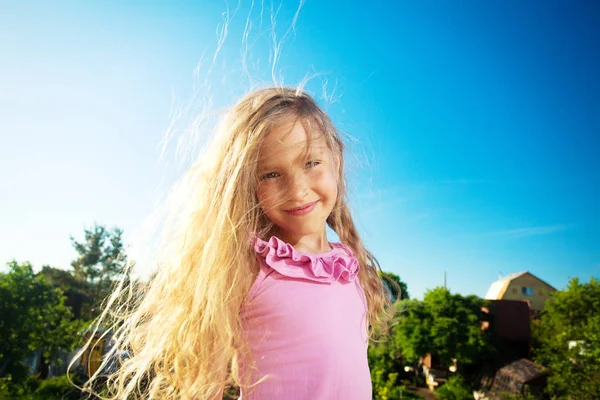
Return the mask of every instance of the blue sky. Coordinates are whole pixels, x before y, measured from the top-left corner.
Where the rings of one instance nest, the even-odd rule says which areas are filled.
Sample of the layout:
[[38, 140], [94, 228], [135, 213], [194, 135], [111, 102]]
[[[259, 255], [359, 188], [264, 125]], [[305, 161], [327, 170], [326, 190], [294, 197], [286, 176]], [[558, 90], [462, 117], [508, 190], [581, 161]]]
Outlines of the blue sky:
[[[597, 2], [534, 1], [372, 2], [358, 2], [341, 7], [334, 1], [307, 1], [303, 4], [294, 30], [283, 45], [275, 73], [292, 86], [306, 75], [317, 74], [307, 85], [328, 111], [340, 129], [357, 139], [348, 158], [352, 206], [363, 238], [385, 269], [400, 274], [414, 296], [443, 283], [444, 270], [452, 291], [483, 296], [498, 275], [527, 270], [560, 289], [573, 277], [600, 276], [600, 53], [600, 7]], [[24, 2], [0, 2], [0, 234], [0, 262], [12, 259], [67, 268], [75, 255], [68, 238], [96, 222], [124, 227], [128, 241], [177, 172], [175, 145], [170, 143], [165, 157], [159, 161], [160, 143], [172, 119], [170, 112], [173, 102], [186, 103], [196, 82], [208, 82], [217, 108], [230, 104], [250, 86], [239, 64], [244, 28], [250, 20], [249, 62], [255, 79], [270, 79], [269, 55], [271, 47], [268, 12], [260, 19], [260, 3], [243, 2], [230, 4], [228, 35], [211, 73], [209, 68], [227, 7], [225, 2]], [[278, 13], [275, 31], [280, 39], [293, 19], [299, 3], [287, 0]], [[193, 72], [204, 53], [203, 61], [194, 80]], [[328, 101], [321, 96], [323, 86], [330, 96]]]

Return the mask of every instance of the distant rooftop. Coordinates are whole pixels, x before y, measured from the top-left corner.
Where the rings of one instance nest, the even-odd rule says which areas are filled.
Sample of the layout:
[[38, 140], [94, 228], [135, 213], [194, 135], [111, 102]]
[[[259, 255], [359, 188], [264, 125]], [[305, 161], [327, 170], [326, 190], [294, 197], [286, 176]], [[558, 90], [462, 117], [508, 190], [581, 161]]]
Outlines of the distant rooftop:
[[499, 279], [501, 281], [509, 281], [515, 279], [528, 273], [527, 271], [523, 271], [521, 272], [520, 272], [509, 274]]
[[553, 288], [552, 286], [547, 283], [536, 276], [527, 271], [521, 271], [523, 272], [512, 273], [498, 279], [497, 281], [493, 282], [485, 296], [485, 299], [499, 299], [506, 289], [511, 281], [524, 275], [528, 274], [532, 276], [547, 285]]
[[485, 296], [485, 299], [499, 299], [503, 293], [504, 293], [509, 282], [523, 275], [527, 274], [527, 271], [522, 271], [524, 272], [513, 273], [500, 278], [497, 281], [493, 282]]

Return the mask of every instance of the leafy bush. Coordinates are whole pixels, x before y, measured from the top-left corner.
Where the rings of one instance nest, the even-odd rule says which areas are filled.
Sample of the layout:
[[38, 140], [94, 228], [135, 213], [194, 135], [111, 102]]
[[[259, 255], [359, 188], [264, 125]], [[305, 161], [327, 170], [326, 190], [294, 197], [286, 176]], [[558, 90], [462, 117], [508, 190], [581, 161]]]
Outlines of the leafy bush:
[[10, 375], [14, 385], [27, 379], [28, 369], [24, 361], [33, 352], [41, 352], [41, 356], [46, 362], [50, 362], [53, 354], [60, 350], [70, 351], [81, 337], [78, 333], [81, 323], [77, 321], [72, 321], [72, 314], [70, 308], [64, 304], [66, 299], [62, 291], [53, 287], [43, 275], [35, 274], [30, 263], [19, 264], [14, 260], [7, 264], [9, 272], [0, 274], [0, 314], [2, 318], [0, 325], [0, 375]]
[[0, 400], [11, 400], [15, 399], [26, 400], [35, 400], [33, 393], [37, 387], [37, 379], [30, 377], [24, 379], [20, 379], [16, 382], [13, 380], [11, 375], [8, 376], [0, 379]]
[[546, 367], [550, 373], [546, 390], [547, 396], [553, 398], [594, 399], [600, 398], [600, 279], [591, 278], [589, 282], [583, 283], [574, 277], [567, 288], [550, 294], [550, 300], [546, 302], [540, 322], [532, 325], [534, 336], [534, 361]]
[[16, 399], [23, 400], [44, 400], [53, 399], [74, 400], [80, 398], [80, 391], [70, 383], [66, 375], [62, 376], [49, 378], [44, 380], [39, 380], [33, 377], [29, 377], [25, 380], [20, 382], [15, 382], [9, 377], [0, 379], [0, 400], [12, 400]]
[[474, 399], [472, 387], [468, 383], [463, 377], [459, 376], [453, 376], [448, 380], [446, 384], [440, 387], [436, 392], [438, 399], [443, 400], [470, 400]]
[[374, 393], [373, 394], [375, 399], [386, 400], [391, 400], [400, 399], [401, 386], [399, 385], [397, 373], [385, 373], [383, 369], [379, 369], [375, 371], [372, 384], [373, 384]]
[[373, 373], [373, 399], [378, 400], [400, 400], [420, 399], [422, 398], [409, 391], [401, 384], [397, 373], [390, 373], [386, 374], [381, 368]]
[[41, 381], [38, 388], [35, 392], [35, 397], [42, 399], [59, 399], [78, 398], [78, 390], [69, 381], [67, 375], [57, 377], [49, 378]]

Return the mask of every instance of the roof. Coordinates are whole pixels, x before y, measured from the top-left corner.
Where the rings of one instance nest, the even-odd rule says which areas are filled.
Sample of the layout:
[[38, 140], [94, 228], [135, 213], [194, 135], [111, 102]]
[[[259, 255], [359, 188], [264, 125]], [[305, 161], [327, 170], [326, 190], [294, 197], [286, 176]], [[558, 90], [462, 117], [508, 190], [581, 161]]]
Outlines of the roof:
[[519, 272], [506, 275], [503, 279], [502, 277], [503, 280], [507, 280], [511, 281], [528, 273], [527, 271], [521, 271], [523, 272]]
[[556, 289], [541, 279], [527, 271], [520, 272], [509, 274], [503, 277], [492, 283], [485, 296], [485, 299], [492, 300], [501, 299], [504, 295], [507, 289], [509, 284], [514, 280], [525, 275], [530, 275], [541, 282], [553, 289], [556, 290]]
[[506, 291], [507, 288], [510, 281], [499, 280], [494, 282], [493, 282], [485, 296], [485, 299], [492, 300], [501, 299]]
[[499, 370], [496, 375], [498, 377], [502, 375], [507, 375], [518, 382], [525, 383], [529, 382], [537, 378], [544, 376], [546, 373], [541, 365], [535, 363], [527, 359], [521, 359], [507, 365]]

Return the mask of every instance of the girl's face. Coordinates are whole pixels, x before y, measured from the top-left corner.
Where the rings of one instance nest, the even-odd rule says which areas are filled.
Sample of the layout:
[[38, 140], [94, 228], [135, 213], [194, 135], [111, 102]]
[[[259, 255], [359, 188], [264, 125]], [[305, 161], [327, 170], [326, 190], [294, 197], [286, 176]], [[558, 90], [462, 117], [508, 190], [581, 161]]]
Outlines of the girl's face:
[[303, 236], [325, 234], [326, 219], [332, 211], [337, 197], [338, 169], [332, 153], [327, 144], [324, 136], [319, 132], [307, 132], [302, 123], [298, 122], [291, 129], [289, 124], [274, 129], [267, 134], [261, 146], [258, 167], [259, 180], [257, 194], [259, 202], [266, 215], [279, 229], [284, 241], [298, 240]]

